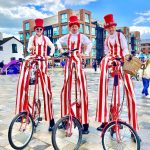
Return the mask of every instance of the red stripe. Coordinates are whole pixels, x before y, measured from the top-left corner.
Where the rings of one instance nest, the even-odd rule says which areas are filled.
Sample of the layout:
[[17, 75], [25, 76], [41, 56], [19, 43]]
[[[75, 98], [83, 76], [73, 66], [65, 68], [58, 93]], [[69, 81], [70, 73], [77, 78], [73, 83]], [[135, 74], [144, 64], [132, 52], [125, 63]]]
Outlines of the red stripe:
[[40, 73], [40, 77], [42, 90], [44, 101], [44, 108], [45, 120], [47, 120], [47, 113], [45, 107], [46, 109], [46, 101], [44, 89], [44, 81], [43, 76], [41, 71]]

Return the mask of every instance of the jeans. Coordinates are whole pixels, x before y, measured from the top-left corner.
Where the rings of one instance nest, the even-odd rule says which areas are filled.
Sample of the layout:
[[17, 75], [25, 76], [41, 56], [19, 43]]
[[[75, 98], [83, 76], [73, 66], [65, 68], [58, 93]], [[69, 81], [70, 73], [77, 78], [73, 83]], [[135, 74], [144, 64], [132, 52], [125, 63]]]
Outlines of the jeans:
[[150, 79], [142, 78], [143, 83], [143, 87], [142, 94], [145, 94], [146, 96], [149, 95], [148, 91]]

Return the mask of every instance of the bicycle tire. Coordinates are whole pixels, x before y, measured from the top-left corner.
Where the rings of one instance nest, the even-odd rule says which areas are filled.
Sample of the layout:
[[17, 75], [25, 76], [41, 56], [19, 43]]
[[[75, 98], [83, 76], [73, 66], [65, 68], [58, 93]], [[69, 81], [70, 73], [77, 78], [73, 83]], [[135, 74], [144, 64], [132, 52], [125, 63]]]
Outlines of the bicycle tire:
[[31, 125], [32, 128], [31, 131], [30, 135], [28, 139], [23, 145], [19, 146], [14, 143], [12, 135], [13, 129], [13, 125], [14, 127], [15, 122], [20, 122], [18, 120], [22, 117], [26, 117], [27, 113], [28, 112], [22, 112], [20, 113], [14, 117], [9, 127], [8, 134], [8, 139], [10, 144], [12, 148], [19, 150], [25, 148], [27, 146], [31, 139], [32, 138], [34, 125], [32, 116], [29, 114], [29, 118]]
[[[104, 150], [108, 150], [106, 145], [105, 138], [107, 132], [110, 132], [109, 134], [111, 135], [108, 136], [111, 136], [110, 139], [112, 139], [110, 143], [110, 140], [109, 143], [115, 147], [114, 149], [117, 150], [117, 143], [116, 146], [113, 142], [115, 141], [115, 138], [112, 138], [112, 137], [112, 133], [109, 131], [111, 131], [111, 130], [116, 123], [114, 120], [113, 122], [111, 122], [107, 125], [102, 134], [102, 145]], [[125, 122], [119, 121], [117, 122], [118, 126], [122, 127], [121, 126], [127, 127], [132, 134], [134, 135], [135, 141], [134, 143], [131, 138], [130, 136], [130, 138], [133, 143], [131, 144], [136, 144], [136, 148], [131, 150], [140, 150], [140, 141], [139, 137], [134, 129], [128, 124]], [[113, 146], [112, 148], [111, 146], [111, 150], [113, 150]], [[120, 146], [118, 150], [121, 150]]]
[[[62, 150], [62, 148], [60, 149], [58, 144], [57, 143], [56, 138], [56, 134], [57, 130], [60, 130], [59, 127], [60, 124], [62, 124], [67, 120], [69, 120], [69, 116], [65, 116], [63, 117], [57, 121], [52, 131], [52, 144], [55, 150]], [[82, 126], [78, 119], [74, 117], [72, 119], [75, 127], [77, 127], [79, 132], [79, 136], [77, 137], [78, 139], [77, 138], [77, 143], [73, 149], [74, 150], [78, 150], [82, 140]], [[71, 149], [69, 148], [69, 150], [73, 150]], [[68, 150], [68, 148], [65, 149]], [[65, 143], [65, 140], [64, 141]]]

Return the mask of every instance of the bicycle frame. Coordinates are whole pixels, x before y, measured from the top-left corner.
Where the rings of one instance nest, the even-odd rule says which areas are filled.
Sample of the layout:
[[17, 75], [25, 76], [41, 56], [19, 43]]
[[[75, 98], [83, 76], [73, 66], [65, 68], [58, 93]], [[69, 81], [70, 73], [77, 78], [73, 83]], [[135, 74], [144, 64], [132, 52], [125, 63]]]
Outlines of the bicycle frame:
[[[38, 61], [45, 61], [45, 60], [37, 58], [33, 58], [30, 60], [28, 60], [29, 62], [28, 61], [29, 65], [27, 67], [28, 71], [31, 72], [30, 71], [34, 63], [36, 68], [35, 73], [35, 78], [33, 98], [32, 104], [29, 103], [29, 99], [28, 98], [30, 94], [28, 93], [29, 89], [30, 75], [30, 73], [29, 74], [28, 72], [27, 79], [27, 83], [25, 89], [26, 89], [25, 98], [23, 109], [26, 113], [27, 111], [27, 119], [29, 118], [29, 114], [31, 114], [32, 117], [35, 122], [36, 116], [35, 112], [34, 108], [35, 110], [35, 105], [40, 104], [40, 102], [38, 104], [38, 101], [40, 101], [39, 97], [39, 82], [40, 72], [39, 68]], [[38, 120], [41, 121], [42, 119], [40, 117], [40, 110], [38, 112], [39, 117]], [[36, 99], [37, 97], [37, 101]], [[41, 108], [37, 108], [39, 109]]]
[[[115, 67], [113, 68], [114, 72], [114, 80], [112, 94], [111, 102], [110, 107], [109, 119], [110, 121], [104, 128], [101, 134], [101, 138], [102, 137], [104, 129], [106, 128], [108, 124], [115, 121], [115, 125], [116, 124], [113, 129], [116, 134], [117, 142], [120, 142], [119, 131], [120, 133], [120, 126], [118, 125], [118, 121], [124, 122], [126, 121], [122, 121], [119, 117], [120, 100], [120, 91], [118, 91], [119, 99], [118, 98], [118, 102], [117, 104], [117, 99], [115, 94], [117, 85], [120, 90], [119, 86], [120, 87], [119, 83], [119, 79], [121, 76], [122, 80], [123, 80], [123, 73], [122, 75], [121, 69], [122, 71], [121, 64], [122, 62], [119, 60], [113, 60], [113, 63], [115, 64], [108, 66], [111, 67]], [[115, 97], [114, 100], [114, 105], [112, 104], [113, 100], [113, 96]], [[124, 85], [124, 81], [123, 81], [123, 85]]]
[[[73, 68], [72, 69], [72, 70], [69, 71], [69, 76], [67, 81], [66, 84], [68, 83], [68, 89], [70, 89], [68, 92], [68, 114], [67, 114], [69, 117], [70, 130], [69, 132], [67, 128], [66, 132], [66, 136], [71, 136], [72, 134], [72, 120], [73, 116], [77, 118], [79, 121], [80, 119], [80, 115], [79, 111], [81, 106], [79, 102], [78, 103], [77, 84], [77, 71], [76, 64], [73, 62], [72, 64], [69, 60], [69, 69]], [[75, 79], [74, 77], [75, 85], [75, 101], [73, 102], [71, 102], [71, 87], [72, 82], [71, 81], [72, 77], [72, 73], [74, 70]], [[76, 50], [78, 49], [73, 49], [75, 50], [70, 50], [69, 52], [65, 52], [65, 56], [67, 56], [68, 58], [69, 59], [71, 58], [68, 56], [70, 51], [70, 53]], [[75, 114], [72, 107], [74, 107], [72, 106], [76, 105], [76, 116]]]

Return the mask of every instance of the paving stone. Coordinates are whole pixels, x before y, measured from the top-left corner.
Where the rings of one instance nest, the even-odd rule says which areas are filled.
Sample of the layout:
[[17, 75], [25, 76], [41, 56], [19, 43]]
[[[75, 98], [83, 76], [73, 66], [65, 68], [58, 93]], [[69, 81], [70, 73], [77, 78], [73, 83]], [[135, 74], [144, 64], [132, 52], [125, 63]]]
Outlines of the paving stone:
[[[0, 76], [0, 133], [0, 150], [13, 150], [9, 144], [7, 136], [8, 130], [9, 125], [15, 115], [15, 101], [17, 81], [18, 75], [11, 76]], [[89, 104], [89, 123], [90, 127], [89, 129], [90, 133], [87, 135], [83, 135], [82, 143], [79, 150], [102, 150], [101, 137], [100, 138], [101, 133], [95, 129], [101, 124], [95, 121], [96, 106], [98, 94], [99, 74], [99, 70], [95, 73], [93, 69], [87, 69], [85, 70], [88, 82], [87, 83], [88, 88]], [[141, 94], [142, 88], [142, 81], [134, 81], [135, 90], [136, 96], [136, 100], [138, 113], [138, 117], [140, 129], [139, 134], [142, 140], [141, 146], [141, 150], [149, 150], [150, 140], [150, 100], [144, 99]], [[45, 121], [44, 122], [44, 118], [42, 114], [43, 120], [39, 125], [36, 130], [31, 141], [25, 149], [26, 150], [54, 150], [52, 146], [51, 139], [51, 133], [48, 132], [49, 123]], [[49, 72], [51, 77], [54, 108], [54, 116], [56, 122], [60, 117], [60, 94], [63, 83], [64, 78], [62, 69], [58, 69], [57, 71], [54, 70]], [[126, 104], [126, 100], [125, 98], [123, 109], [121, 116], [122, 119], [128, 121], [128, 117]], [[108, 93], [109, 94], [108, 99], [108, 104], [110, 104], [111, 97], [111, 93], [113, 80], [110, 78], [109, 88]], [[43, 113], [43, 100], [41, 90], [40, 93], [40, 98], [42, 102], [42, 112]]]

